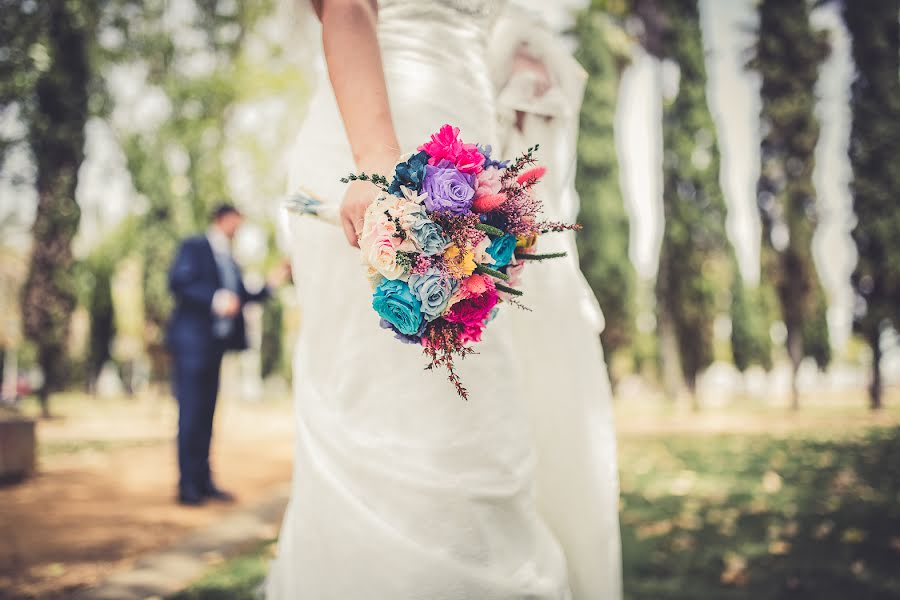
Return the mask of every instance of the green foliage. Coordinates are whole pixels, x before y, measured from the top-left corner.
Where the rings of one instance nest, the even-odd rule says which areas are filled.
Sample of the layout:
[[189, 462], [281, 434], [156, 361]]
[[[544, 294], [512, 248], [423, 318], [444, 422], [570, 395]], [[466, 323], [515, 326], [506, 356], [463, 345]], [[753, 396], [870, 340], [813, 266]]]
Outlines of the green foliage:
[[282, 372], [284, 364], [284, 306], [276, 296], [269, 299], [264, 307], [262, 323], [262, 339], [260, 351], [261, 365], [261, 374], [263, 378]]
[[860, 307], [855, 317], [855, 329], [866, 339], [873, 351], [873, 380], [871, 388], [871, 406], [877, 409], [881, 403], [880, 347], [882, 330], [887, 324], [900, 329], [900, 205], [896, 196], [900, 188], [900, 86], [897, 74], [900, 69], [900, 26], [897, 19], [900, 0], [854, 0], [843, 3], [843, 17], [852, 39], [852, 52], [856, 68], [856, 76], [851, 89], [852, 124], [849, 155], [854, 174], [851, 186], [857, 222], [852, 233], [858, 252], [858, 261], [851, 279]]
[[577, 239], [581, 267], [604, 312], [606, 325], [600, 337], [605, 352], [609, 356], [631, 344], [634, 333], [634, 302], [635, 272], [629, 257], [629, 223], [619, 185], [619, 175], [613, 127], [620, 74], [625, 59], [613, 51], [606, 39], [615, 26], [601, 14], [596, 6], [578, 16], [575, 29], [579, 45], [576, 57], [591, 75], [587, 82], [581, 115], [576, 186], [582, 203], [577, 221], [584, 227]]
[[758, 365], [769, 371], [772, 367], [772, 346], [770, 334], [770, 313], [764, 287], [759, 285], [749, 289], [738, 272], [733, 280], [731, 294], [732, 301], [731, 314], [732, 323], [731, 334], [732, 357], [735, 365], [742, 372], [752, 365]]
[[[171, 105], [171, 111], [163, 123], [153, 131], [129, 130], [118, 131], [136, 190], [146, 198], [150, 208], [141, 216], [133, 246], [142, 260], [146, 348], [153, 364], [154, 376], [158, 378], [165, 376], [164, 332], [173, 304], [167, 285], [167, 272], [181, 236], [205, 229], [211, 207], [227, 195], [226, 177], [221, 154], [228, 110], [237, 100], [240, 90], [235, 64], [246, 32], [270, 4], [267, 0], [233, 3], [205, 0], [197, 3], [199, 14], [191, 26], [201, 31], [205, 45], [199, 48], [181, 48], [166, 23], [164, 2], [147, 7], [132, 0], [121, 0], [110, 3], [105, 15], [107, 23], [122, 33], [124, 41], [119, 47], [104, 51], [109, 65], [138, 61], [147, 65], [147, 85], [161, 89]], [[182, 65], [197, 53], [209, 53], [216, 61], [210, 71], [193, 74], [185, 73]]]
[[832, 360], [832, 354], [827, 317], [828, 307], [827, 297], [824, 291], [820, 289], [816, 296], [816, 304], [809, 318], [803, 324], [803, 352], [805, 356], [812, 357], [816, 362], [819, 368], [825, 370]]
[[828, 337], [827, 322], [820, 317], [824, 300], [812, 255], [812, 240], [816, 224], [816, 206], [813, 182], [814, 156], [819, 130], [815, 115], [814, 89], [820, 64], [827, 56], [828, 50], [824, 36], [810, 29], [808, 0], [762, 0], [759, 5], [759, 35], [754, 56], [749, 66], [761, 75], [762, 120], [761, 174], [758, 186], [758, 201], [763, 233], [762, 268], [764, 277], [775, 284], [787, 333], [787, 350], [796, 370], [806, 351], [813, 351], [819, 361], [827, 361], [831, 354], [822, 347]]
[[256, 600], [260, 597], [258, 591], [263, 582], [268, 571], [274, 545], [274, 541], [267, 541], [246, 554], [233, 559], [213, 569], [198, 581], [185, 590], [171, 596], [167, 600]]
[[719, 155], [716, 145], [714, 124], [706, 100], [706, 75], [697, 0], [661, 0], [658, 5], [665, 17], [665, 28], [662, 34], [662, 57], [676, 64], [680, 71], [679, 88], [675, 97], [665, 102], [663, 121], [664, 159], [663, 166], [663, 198], [665, 222], [656, 286], [657, 308], [662, 330], [670, 322], [676, 338], [682, 373], [689, 388], [693, 389], [697, 374], [713, 362], [713, 327], [717, 305], [716, 281], [712, 276], [719, 263], [731, 256], [724, 228], [725, 207], [718, 181]]
[[79, 2], [20, 3], [16, 6], [4, 6], [0, 23], [10, 36], [4, 49], [11, 61], [3, 61], [4, 81], [0, 95], [4, 110], [14, 102], [27, 129], [27, 141], [34, 159], [38, 200], [29, 270], [22, 294], [23, 326], [25, 335], [35, 346], [45, 380], [41, 395], [44, 412], [49, 414], [48, 393], [63, 386], [68, 378], [66, 349], [71, 315], [76, 303], [77, 293], [71, 244], [78, 227], [80, 212], [75, 197], [79, 169], [84, 157], [84, 127], [89, 115], [89, 96], [93, 82], [89, 53], [97, 19], [98, 4], [84, 0]]
[[102, 252], [94, 252], [91, 256], [79, 263], [79, 276], [81, 303], [88, 308], [90, 324], [88, 355], [85, 359], [89, 384], [95, 381], [104, 365], [111, 357], [111, 347], [115, 334], [115, 317], [112, 293], [112, 280], [118, 255]]

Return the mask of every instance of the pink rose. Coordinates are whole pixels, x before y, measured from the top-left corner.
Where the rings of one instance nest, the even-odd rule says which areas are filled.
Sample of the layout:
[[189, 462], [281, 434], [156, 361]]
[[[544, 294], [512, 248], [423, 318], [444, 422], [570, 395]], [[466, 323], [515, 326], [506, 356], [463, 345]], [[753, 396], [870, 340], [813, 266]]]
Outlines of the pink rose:
[[497, 292], [493, 285], [488, 284], [488, 288], [485, 292], [478, 296], [460, 301], [455, 304], [444, 318], [448, 321], [462, 324], [467, 328], [483, 327], [484, 322], [496, 304], [498, 300]]
[[404, 268], [399, 265], [396, 260], [397, 254], [395, 243], [396, 239], [392, 237], [382, 236], [373, 236], [365, 239], [360, 245], [364, 253], [368, 265], [376, 270], [387, 279], [394, 280], [401, 278], [405, 272]]
[[501, 172], [495, 167], [490, 167], [477, 174], [476, 179], [476, 190], [475, 197], [477, 198], [493, 194], [498, 194], [501, 189]]
[[432, 135], [430, 141], [418, 147], [418, 151], [423, 151], [429, 154], [429, 164], [433, 166], [438, 164], [443, 160], [447, 160], [453, 163], [456, 168], [463, 173], [472, 174], [480, 173], [483, 169], [484, 157], [478, 150], [476, 144], [465, 144], [458, 138], [459, 128], [445, 124], [438, 132]]

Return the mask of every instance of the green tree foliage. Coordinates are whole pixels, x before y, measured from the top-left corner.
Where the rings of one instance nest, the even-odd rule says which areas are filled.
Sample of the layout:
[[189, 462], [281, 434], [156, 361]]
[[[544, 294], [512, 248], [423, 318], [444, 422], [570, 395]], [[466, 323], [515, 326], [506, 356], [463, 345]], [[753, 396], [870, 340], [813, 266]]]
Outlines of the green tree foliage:
[[[147, 133], [139, 127], [119, 131], [128, 166], [136, 189], [147, 201], [149, 208], [141, 218], [135, 250], [142, 259], [146, 347], [156, 378], [164, 377], [166, 370], [164, 331], [173, 304], [167, 288], [167, 270], [181, 237], [205, 228], [211, 206], [227, 196], [226, 176], [221, 157], [227, 112], [239, 94], [235, 63], [246, 33], [253, 23], [270, 6], [268, 1], [236, 2], [209, 0], [193, 2], [198, 10], [190, 22], [180, 24], [186, 31], [172, 31], [166, 4], [119, 0], [110, 4], [105, 18], [108, 26], [122, 33], [122, 43], [105, 51], [108, 63], [141, 63], [147, 66], [146, 86], [161, 91], [170, 105], [169, 113], [159, 127]], [[190, 67], [191, 61], [212, 65], [195, 73]], [[181, 43], [179, 35], [202, 42], [199, 46]]]
[[[755, 54], [749, 66], [761, 75], [762, 121], [761, 172], [757, 195], [763, 233], [762, 276], [774, 283], [787, 333], [787, 351], [793, 366], [794, 376], [808, 350], [814, 350], [820, 363], [827, 358], [821, 340], [827, 340], [827, 322], [821, 318], [824, 299], [812, 255], [812, 240], [816, 224], [815, 192], [812, 180], [815, 148], [820, 130], [814, 114], [815, 104], [814, 88], [820, 64], [827, 56], [828, 50], [823, 34], [812, 31], [809, 19], [810, 9], [807, 0], [761, 0], [758, 9], [760, 22]], [[792, 406], [797, 409], [798, 399], [795, 379]]]
[[77, 231], [80, 213], [75, 197], [79, 169], [84, 157], [85, 124], [89, 115], [89, 102], [94, 79], [92, 75], [91, 46], [97, 22], [98, 6], [96, 2], [74, 0], [67, 2], [3, 2], [1, 18], [4, 60], [0, 61], [4, 81], [0, 97], [4, 111], [15, 104], [27, 131], [27, 143], [33, 156], [38, 204], [32, 231], [33, 241], [29, 269], [22, 296], [24, 334], [36, 346], [38, 362], [44, 373], [44, 384], [39, 393], [44, 414], [49, 415], [49, 392], [67, 383], [66, 346], [69, 334], [70, 318], [77, 299], [72, 241]]
[[770, 334], [771, 314], [765, 293], [766, 289], [762, 284], [749, 288], [738, 271], [732, 280], [731, 298], [732, 302], [731, 311], [732, 325], [731, 334], [732, 357], [736, 367], [743, 372], [752, 365], [758, 365], [767, 370], [772, 369], [772, 346]]
[[[697, 0], [658, 0], [656, 16], [663, 25], [660, 37], [659, 56], [677, 66], [679, 74], [677, 94], [664, 103], [663, 130], [664, 150], [663, 173], [663, 197], [665, 222], [656, 287], [657, 307], [660, 336], [674, 336], [674, 344], [661, 340], [664, 361], [680, 361], [681, 371], [689, 390], [693, 392], [697, 375], [713, 362], [713, 325], [717, 310], [717, 290], [714, 275], [718, 263], [729, 260], [731, 254], [724, 228], [725, 207], [718, 181], [719, 161], [714, 125], [706, 100], [706, 75]], [[648, 28], [648, 39], [652, 39], [652, 28]], [[677, 347], [677, 358], [671, 351]]]
[[266, 304], [264, 308], [262, 324], [262, 339], [260, 351], [261, 365], [261, 374], [264, 378], [280, 372], [284, 365], [284, 306], [276, 296], [270, 299]]
[[581, 266], [604, 312], [607, 326], [600, 336], [607, 357], [631, 344], [634, 330], [634, 298], [635, 272], [629, 257], [629, 224], [620, 189], [617, 157], [613, 129], [619, 80], [625, 59], [611, 47], [606, 34], [615, 26], [594, 7], [578, 16], [575, 32], [580, 45], [575, 56], [591, 75], [586, 87], [580, 122], [580, 136], [578, 142], [578, 158], [577, 187], [582, 202], [578, 219], [584, 228], [578, 239]]
[[96, 252], [79, 263], [81, 296], [83, 305], [87, 307], [90, 319], [88, 354], [86, 358], [87, 385], [91, 388], [99, 375], [102, 368], [111, 357], [111, 346], [116, 333], [112, 289], [112, 282], [117, 256], [102, 251]]
[[900, 47], [900, 28], [897, 17], [900, 6], [899, 0], [848, 0], [843, 5], [843, 17], [852, 39], [852, 52], [857, 74], [851, 89], [852, 123], [849, 154], [853, 172], [852, 191], [857, 223], [852, 232], [858, 251], [858, 262], [852, 278], [859, 309], [855, 316], [855, 327], [872, 349], [872, 378], [870, 388], [870, 406], [877, 410], [882, 404], [881, 356], [882, 332], [886, 326], [900, 327], [900, 209], [897, 196], [900, 188], [900, 84], [898, 78]]

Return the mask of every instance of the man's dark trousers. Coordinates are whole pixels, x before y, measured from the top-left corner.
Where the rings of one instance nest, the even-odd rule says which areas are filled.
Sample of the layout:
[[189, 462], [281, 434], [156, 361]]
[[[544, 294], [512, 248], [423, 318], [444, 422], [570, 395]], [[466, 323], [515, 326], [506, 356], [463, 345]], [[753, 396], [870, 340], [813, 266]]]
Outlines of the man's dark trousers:
[[179, 408], [178, 436], [177, 441], [180, 475], [179, 488], [184, 493], [202, 493], [212, 486], [209, 457], [214, 415], [219, 387], [221, 362], [223, 354], [221, 350], [213, 350], [208, 356], [184, 354], [174, 354], [173, 376], [174, 389]]

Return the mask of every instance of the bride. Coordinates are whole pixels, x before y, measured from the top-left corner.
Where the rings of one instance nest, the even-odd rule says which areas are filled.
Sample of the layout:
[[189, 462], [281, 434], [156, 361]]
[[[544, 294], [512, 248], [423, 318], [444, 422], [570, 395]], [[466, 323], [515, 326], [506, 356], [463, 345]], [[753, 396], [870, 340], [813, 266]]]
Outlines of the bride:
[[616, 466], [608, 381], [597, 338], [603, 320], [576, 264], [573, 237], [561, 234], [551, 243], [570, 250], [572, 261], [534, 266], [525, 287], [530, 313], [507, 306], [486, 331], [478, 353], [458, 366], [471, 398], [463, 402], [442, 375], [423, 371], [422, 349], [399, 343], [381, 327], [370, 306], [371, 293], [355, 246], [365, 207], [374, 199], [376, 188], [361, 181], [345, 186], [338, 180], [351, 171], [390, 174], [400, 155], [412, 150], [445, 122], [459, 127], [464, 141], [494, 144], [494, 153], [510, 156], [525, 144], [542, 143], [541, 158], [554, 172], [542, 182], [547, 218], [573, 219], [578, 208], [573, 186], [575, 136], [584, 75], [553, 35], [495, 0], [294, 0], [321, 30], [297, 32], [322, 40], [326, 68], [312, 97], [292, 162], [292, 187], [304, 186], [323, 198], [340, 199], [343, 231], [314, 219], [292, 218], [292, 257], [303, 322], [294, 365], [297, 440], [293, 490], [265, 591], [269, 600], [614, 600], [621, 597]]

